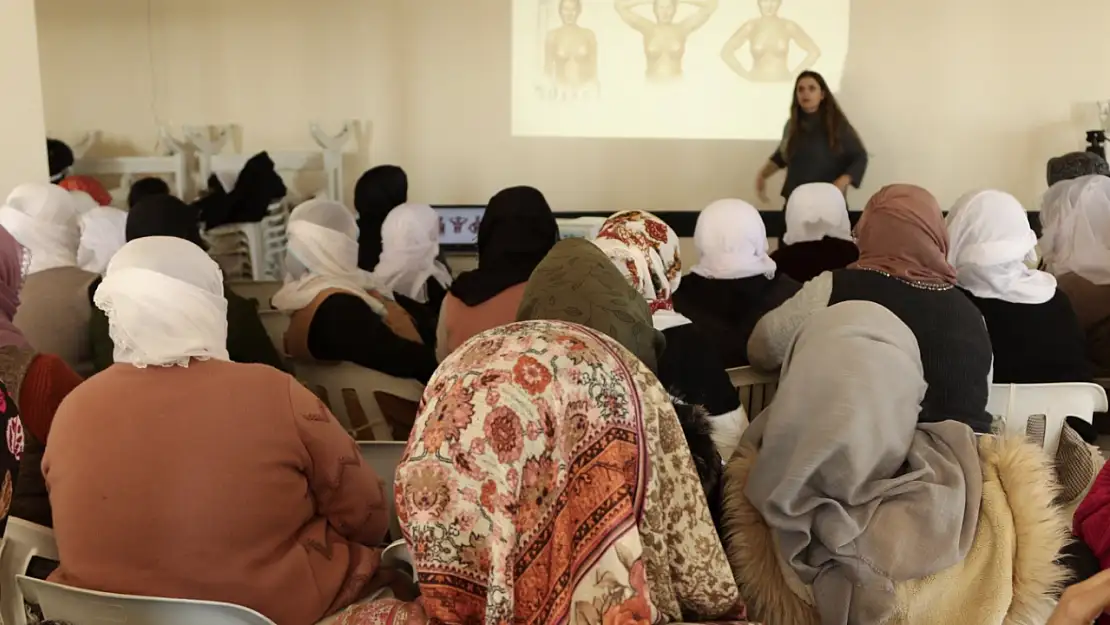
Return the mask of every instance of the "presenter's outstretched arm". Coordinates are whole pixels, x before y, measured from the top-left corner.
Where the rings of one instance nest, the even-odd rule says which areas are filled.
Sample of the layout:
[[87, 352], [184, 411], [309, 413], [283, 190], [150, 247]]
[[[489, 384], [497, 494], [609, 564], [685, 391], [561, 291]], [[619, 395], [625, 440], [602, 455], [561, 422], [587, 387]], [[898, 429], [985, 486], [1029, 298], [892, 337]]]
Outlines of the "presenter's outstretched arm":
[[754, 22], [750, 21], [743, 24], [725, 43], [721, 51], [721, 58], [728, 67], [741, 78], [750, 80], [752, 77], [750, 70], [743, 65], [738, 57], [738, 53], [744, 45], [750, 42], [752, 34], [754, 30]]
[[682, 20], [678, 26], [687, 36], [697, 30], [706, 24], [718, 7], [718, 0], [686, 0], [683, 3], [698, 7], [696, 13]]
[[853, 127], [849, 125], [841, 128], [841, 142], [845, 166], [844, 173], [834, 182], [842, 191], [846, 191], [849, 184], [859, 189], [869, 162], [869, 157], [860, 137]]
[[[769, 201], [766, 190], [766, 180], [776, 172], [783, 168], [772, 159], [767, 161], [765, 165], [760, 170], [757, 175], [756, 182], [756, 190], [761, 201], [765, 203]], [[776, 150], [776, 156], [779, 154]]]
[[645, 34], [649, 31], [654, 28], [655, 24], [650, 20], [637, 13], [634, 7], [654, 4], [654, 0], [615, 0], [615, 8], [619, 16], [627, 25], [640, 32]]
[[793, 22], [788, 22], [787, 31], [793, 40], [807, 55], [793, 71], [792, 75], [796, 76], [802, 72], [811, 69], [816, 63], [821, 55], [821, 51], [814, 40], [808, 35], [802, 27]]

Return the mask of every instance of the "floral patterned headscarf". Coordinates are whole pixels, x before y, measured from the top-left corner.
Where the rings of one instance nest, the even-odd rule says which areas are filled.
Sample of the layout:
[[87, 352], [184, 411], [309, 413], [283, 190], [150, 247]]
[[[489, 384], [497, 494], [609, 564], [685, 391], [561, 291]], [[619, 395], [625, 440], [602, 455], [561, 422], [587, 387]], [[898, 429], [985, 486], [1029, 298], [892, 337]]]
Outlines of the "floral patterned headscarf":
[[[412, 553], [422, 595], [417, 605], [387, 599], [347, 610], [340, 622], [521, 623], [599, 625], [721, 619], [743, 619], [743, 605], [712, 521], [680, 427], [664, 389], [641, 361], [607, 336], [579, 325], [552, 321], [526, 321], [496, 328], [472, 338], [444, 361], [427, 387], [406, 454], [397, 469], [396, 494], [399, 519]], [[360, 612], [370, 618], [357, 620], [349, 615]]]
[[679, 287], [682, 276], [682, 266], [678, 236], [670, 226], [650, 213], [642, 211], [626, 211], [611, 215], [600, 229], [595, 242], [647, 301], [652, 311], [656, 329], [661, 330], [687, 324], [690, 320], [674, 312], [673, 294]]

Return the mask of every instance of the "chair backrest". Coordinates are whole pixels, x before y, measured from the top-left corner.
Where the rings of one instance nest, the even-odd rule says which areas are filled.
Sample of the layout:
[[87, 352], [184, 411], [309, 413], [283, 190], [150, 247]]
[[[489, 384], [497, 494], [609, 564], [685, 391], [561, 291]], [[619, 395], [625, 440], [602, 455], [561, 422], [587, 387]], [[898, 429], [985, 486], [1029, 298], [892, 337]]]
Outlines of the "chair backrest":
[[390, 516], [390, 535], [393, 540], [398, 540], [402, 539], [395, 507], [394, 488], [397, 468], [406, 448], [407, 442], [363, 441], [358, 443], [363, 460], [367, 463], [384, 482], [388, 509]]
[[249, 299], [253, 299], [258, 302], [260, 311], [272, 310], [271, 298], [278, 292], [282, 286], [281, 281], [228, 280], [227, 284], [231, 291], [240, 296]]
[[284, 341], [284, 336], [290, 324], [291, 317], [283, 311], [271, 310], [260, 310], [258, 314], [268, 336], [276, 348], [279, 354], [285, 354]]
[[32, 557], [37, 556], [57, 561], [59, 557], [52, 529], [9, 516], [0, 550], [0, 615], [3, 625], [26, 625], [26, 615], [23, 597], [15, 582], [15, 576], [25, 574]]
[[19, 575], [15, 580], [21, 592], [42, 609], [44, 619], [77, 625], [275, 625], [273, 621], [249, 608], [227, 603], [156, 597], [147, 597], [101, 592], [76, 588]]
[[1107, 411], [1107, 393], [1100, 385], [1089, 383], [1059, 383], [1055, 384], [992, 384], [986, 409], [994, 418], [1002, 423], [1000, 434], [1011, 436], [1025, 436], [1028, 419], [1034, 415], [1046, 415], [1044, 450], [1051, 456], [1055, 457], [1065, 419], [1069, 416], [1078, 417], [1088, 422], [1093, 422], [1093, 413]]
[[293, 363], [297, 378], [316, 394], [358, 441], [382, 441], [407, 440], [412, 423], [388, 422], [375, 397], [375, 393], [384, 393], [413, 402], [419, 402], [424, 390], [423, 385], [414, 380], [397, 378], [350, 363], [326, 363], [298, 360]]
[[770, 403], [774, 396], [778, 386], [778, 375], [761, 372], [749, 366], [729, 369], [727, 372], [733, 385], [738, 391], [741, 403], [748, 416], [749, 422], [755, 419]]

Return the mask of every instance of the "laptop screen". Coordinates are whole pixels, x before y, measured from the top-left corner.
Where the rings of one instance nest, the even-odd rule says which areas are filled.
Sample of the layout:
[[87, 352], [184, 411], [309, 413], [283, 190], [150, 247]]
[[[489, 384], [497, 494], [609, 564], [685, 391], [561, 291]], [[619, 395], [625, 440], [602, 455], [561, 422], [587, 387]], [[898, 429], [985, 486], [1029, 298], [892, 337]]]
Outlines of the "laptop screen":
[[485, 206], [434, 206], [439, 217], [440, 237], [440, 244], [443, 248], [456, 250], [472, 248], [476, 247], [479, 227], [485, 210]]

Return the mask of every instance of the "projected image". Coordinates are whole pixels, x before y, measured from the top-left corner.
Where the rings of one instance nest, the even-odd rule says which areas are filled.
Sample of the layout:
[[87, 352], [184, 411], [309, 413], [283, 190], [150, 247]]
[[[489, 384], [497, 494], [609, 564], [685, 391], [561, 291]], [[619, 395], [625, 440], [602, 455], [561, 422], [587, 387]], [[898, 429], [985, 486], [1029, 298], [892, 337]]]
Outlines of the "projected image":
[[[744, 23], [739, 29], [724, 45], [721, 55], [728, 67], [742, 78], [760, 82], [784, 82], [791, 83], [798, 74], [813, 67], [822, 54], [820, 48], [800, 25], [777, 15], [784, 0], [757, 0], [761, 16]], [[806, 57], [793, 69], [787, 63], [792, 42], [805, 52]], [[738, 53], [746, 44], [749, 48], [751, 61], [747, 67], [739, 60]]]
[[597, 38], [594, 31], [579, 24], [583, 8], [581, 0], [559, 0], [557, 9], [560, 25], [547, 31], [544, 50], [544, 73], [546, 78], [551, 81], [551, 87], [546, 95], [552, 97], [572, 96], [596, 92], [598, 85], [598, 51]]
[[[622, 20], [642, 36], [646, 65], [646, 77], [650, 80], [661, 81], [682, 77], [682, 63], [688, 37], [695, 31], [704, 26], [717, 8], [718, 0], [615, 0], [615, 9]], [[696, 9], [693, 13], [681, 19], [677, 19], [681, 5], [688, 5]], [[637, 11], [637, 6], [651, 6], [654, 19], [649, 19]]]
[[513, 0], [512, 53], [512, 132], [514, 136], [570, 137], [779, 140], [789, 111], [794, 77], [807, 68], [823, 73], [833, 91], [838, 92], [848, 50], [850, 0], [568, 0]]

